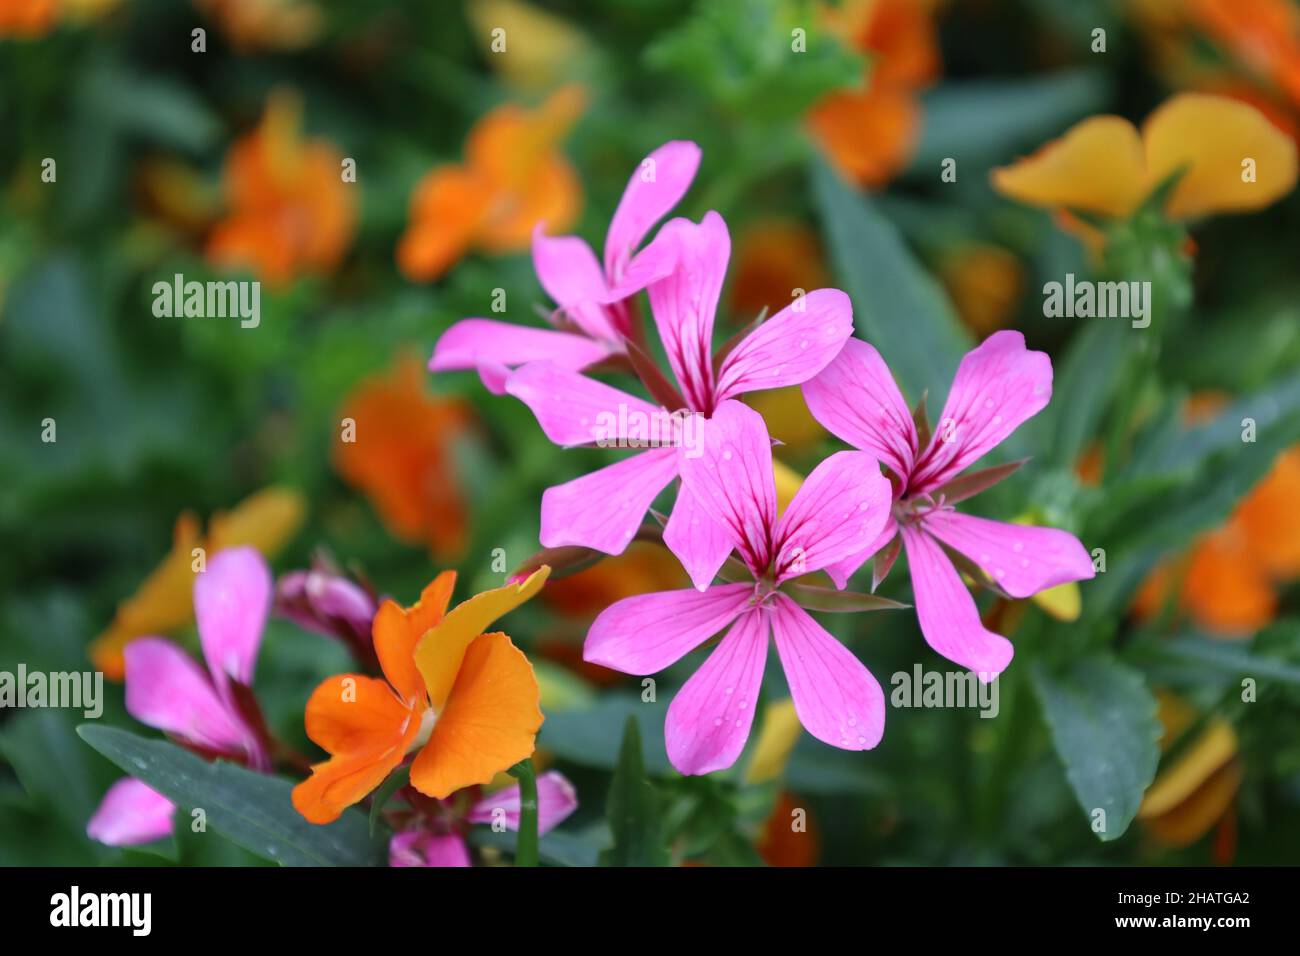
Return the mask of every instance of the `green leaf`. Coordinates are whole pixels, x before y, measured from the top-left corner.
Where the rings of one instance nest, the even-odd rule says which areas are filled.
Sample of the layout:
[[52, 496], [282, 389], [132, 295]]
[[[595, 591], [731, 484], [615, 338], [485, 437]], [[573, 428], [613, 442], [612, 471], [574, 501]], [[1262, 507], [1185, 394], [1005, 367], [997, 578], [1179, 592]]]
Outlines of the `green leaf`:
[[293, 808], [290, 795], [295, 783], [287, 779], [258, 773], [224, 761], [207, 762], [169, 742], [143, 738], [120, 729], [84, 724], [76, 729], [83, 740], [118, 766], [185, 809], [203, 808], [209, 826], [251, 853], [286, 866], [360, 866], [381, 864], [386, 840], [372, 840], [365, 819], [360, 813], [348, 811], [336, 823], [320, 826], [309, 823]]
[[924, 124], [920, 142], [910, 168], [936, 174], [943, 158], [958, 157], [965, 170], [983, 163], [1010, 161], [1022, 148], [1038, 145], [1043, 138], [1061, 133], [1072, 121], [1098, 110], [1106, 98], [1108, 82], [1100, 70], [1074, 70], [1030, 79], [947, 82], [923, 96]]
[[379, 824], [384, 806], [395, 793], [409, 782], [410, 774], [410, 766], [403, 766], [394, 771], [373, 793], [368, 818], [369, 833], [373, 838]]
[[857, 332], [878, 348], [905, 393], [916, 398], [927, 392], [945, 395], [960, 358], [972, 344], [939, 284], [915, 259], [893, 224], [882, 215], [871, 198], [848, 186], [824, 161], [816, 160], [812, 170], [813, 193], [840, 286], [851, 296]]
[[665, 866], [668, 862], [668, 854], [662, 843], [661, 830], [661, 811], [657, 794], [646, 775], [637, 720], [630, 715], [626, 721], [619, 761], [615, 770], [607, 802], [607, 813], [614, 844], [601, 854], [601, 864], [609, 866]]
[[[1050, 675], [1041, 665], [1034, 668], [1032, 678], [1056, 750], [1064, 765], [1068, 779], [1095, 832], [1102, 841], [1115, 840], [1125, 832], [1135, 816], [1144, 792], [1153, 780], [1158, 763], [1161, 726], [1156, 715], [1156, 702], [1139, 673], [1107, 655], [1079, 660], [1064, 675]], [[1098, 817], [1097, 810], [1104, 811], [1104, 818]]]
[[845, 591], [813, 585], [795, 584], [787, 584], [782, 589], [799, 604], [806, 609], [825, 612], [844, 613], [907, 609], [910, 605], [897, 602], [880, 596], [850, 591]]

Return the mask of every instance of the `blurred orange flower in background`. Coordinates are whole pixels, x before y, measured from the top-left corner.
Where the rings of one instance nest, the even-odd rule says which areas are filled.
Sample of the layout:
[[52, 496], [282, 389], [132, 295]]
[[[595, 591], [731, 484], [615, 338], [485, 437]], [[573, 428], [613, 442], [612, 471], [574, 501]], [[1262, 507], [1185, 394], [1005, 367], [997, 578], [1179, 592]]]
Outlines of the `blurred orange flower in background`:
[[964, 324], [982, 338], [1010, 324], [1026, 286], [1024, 267], [1016, 256], [1006, 249], [987, 243], [966, 243], [956, 249], [944, 259], [939, 268], [940, 277]]
[[217, 24], [237, 50], [272, 49], [298, 49], [311, 43], [320, 35], [322, 23], [321, 12], [314, 4], [300, 0], [195, 0], [196, 7]]
[[424, 365], [408, 354], [389, 372], [363, 380], [344, 400], [340, 413], [344, 430], [332, 456], [340, 477], [369, 498], [389, 532], [404, 542], [426, 544], [436, 556], [455, 555], [464, 547], [467, 523], [465, 507], [454, 469], [453, 443], [468, 431], [472, 416], [467, 405], [457, 399], [439, 398], [426, 392]]
[[1281, 454], [1269, 472], [1238, 505], [1226, 523], [1199, 538], [1187, 554], [1157, 566], [1138, 590], [1134, 610], [1141, 619], [1152, 619], [1162, 611], [1177, 587], [1176, 606], [1191, 617], [1198, 626], [1214, 635], [1228, 637], [1248, 636], [1274, 619], [1277, 606], [1277, 585], [1300, 578], [1300, 481], [1300, 445]]
[[1165, 761], [1144, 796], [1137, 815], [1153, 838], [1167, 846], [1184, 847], [1194, 843], [1218, 823], [1224, 839], [1216, 840], [1214, 851], [1215, 863], [1229, 864], [1235, 851], [1232, 805], [1241, 783], [1244, 771], [1238, 755], [1237, 736], [1230, 723], [1216, 716], [1203, 721], [1191, 705], [1167, 691], [1160, 691], [1157, 695], [1162, 732], [1159, 749], [1166, 754], [1178, 744], [1179, 749], [1173, 758]]
[[327, 141], [302, 139], [300, 99], [292, 93], [279, 92], [271, 96], [259, 126], [232, 146], [226, 158], [223, 181], [230, 210], [209, 235], [207, 252], [210, 262], [222, 267], [247, 267], [269, 284], [282, 285], [303, 274], [329, 273], [341, 262], [352, 241], [356, 217], [355, 184], [343, 181], [342, 155]]
[[805, 223], [795, 219], [771, 218], [753, 222], [741, 232], [735, 253], [730, 295], [730, 302], [737, 321], [743, 325], [754, 319], [766, 308], [770, 316], [792, 302], [797, 288], [808, 292], [831, 284], [816, 232]]
[[411, 281], [434, 282], [473, 248], [493, 255], [529, 249], [535, 224], [545, 222], [550, 233], [562, 233], [575, 223], [581, 206], [581, 188], [574, 170], [557, 148], [583, 110], [586, 98], [583, 88], [572, 84], [559, 89], [534, 111], [512, 103], [496, 107], [477, 122], [466, 137], [464, 163], [438, 166], [422, 178], [412, 194], [408, 226], [397, 246], [397, 263]]
[[938, 78], [941, 66], [935, 26], [933, 0], [851, 0], [838, 8], [824, 8], [827, 25], [851, 47], [873, 56], [864, 88], [832, 92], [814, 105], [807, 118], [812, 132], [842, 173], [866, 188], [879, 188], [895, 176], [909, 162], [919, 137], [921, 118], [918, 92]]
[[299, 492], [282, 488], [267, 488], [249, 497], [228, 512], [218, 512], [210, 519], [206, 538], [201, 534], [198, 519], [192, 512], [184, 512], [176, 521], [173, 545], [168, 554], [130, 598], [120, 604], [110, 627], [92, 643], [89, 650], [94, 666], [112, 680], [122, 680], [125, 667], [123, 653], [126, 645], [137, 637], [170, 633], [193, 621], [192, 593], [196, 562], [195, 548], [204, 549], [204, 561], [223, 549], [245, 545], [254, 547], [270, 558], [295, 536], [303, 521], [307, 506]]
[[31, 39], [42, 36], [50, 31], [59, 18], [60, 6], [58, 0], [0, 0], [0, 36], [6, 36]]

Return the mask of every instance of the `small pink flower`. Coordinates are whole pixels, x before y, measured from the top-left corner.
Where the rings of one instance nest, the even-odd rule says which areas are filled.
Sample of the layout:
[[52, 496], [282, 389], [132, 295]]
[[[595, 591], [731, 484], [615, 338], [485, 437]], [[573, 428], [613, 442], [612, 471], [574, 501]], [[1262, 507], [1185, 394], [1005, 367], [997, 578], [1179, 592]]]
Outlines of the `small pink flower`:
[[378, 666], [371, 629], [378, 606], [374, 596], [358, 584], [326, 567], [316, 567], [311, 570], [290, 572], [281, 576], [277, 582], [274, 606], [275, 613], [292, 621], [305, 630], [342, 641], [361, 664]]
[[[662, 274], [647, 289], [655, 321], [686, 412], [708, 419], [724, 402], [749, 392], [801, 384], [819, 372], [837, 355], [852, 332], [852, 311], [848, 296], [835, 288], [811, 291], [756, 328], [716, 362], [712, 346], [714, 320], [730, 254], [730, 239], [723, 217], [710, 211], [699, 224], [681, 218], [668, 222], [640, 257], [647, 271]], [[678, 455], [675, 447], [654, 447], [575, 480], [546, 490], [542, 503], [540, 542], [547, 547], [577, 545], [612, 554], [622, 553], [634, 536], [654, 498], [678, 475]], [[646, 438], [633, 427], [636, 422], [663, 419], [670, 410], [550, 362], [527, 363], [507, 379], [506, 390], [529, 405], [549, 439], [562, 446], [587, 445], [599, 440], [635, 447]], [[729, 538], [687, 492], [679, 492], [663, 536], [699, 589], [707, 588], [733, 546]], [[707, 433], [711, 423], [695, 423]]]
[[[492, 824], [497, 823], [512, 831], [519, 828], [521, 797], [519, 785], [511, 785], [479, 799], [461, 821], [450, 821], [445, 818], [434, 821], [420, 821], [413, 827], [401, 830], [391, 838], [389, 850], [389, 865], [395, 867], [466, 867], [471, 865], [469, 850], [459, 830], [458, 823], [477, 824]], [[578, 806], [576, 792], [572, 784], [559, 771], [550, 771], [537, 777], [539, 835], [544, 835], [568, 817]], [[450, 806], [450, 801], [442, 801], [439, 805], [444, 808]]]
[[[1058, 529], [1009, 524], [957, 513], [952, 505], [982, 489], [949, 484], [1050, 402], [1053, 369], [1047, 354], [1027, 350], [1022, 333], [1001, 330], [962, 359], [934, 434], [923, 451], [910, 411], [880, 354], [867, 343], [853, 339], [823, 373], [802, 387], [810, 411], [824, 427], [854, 447], [877, 454], [894, 475], [895, 500], [879, 548], [900, 534], [908, 556], [918, 618], [926, 641], [938, 653], [990, 680], [1008, 666], [1014, 651], [1010, 642], [982, 626], [977, 609], [945, 549], [952, 549], [977, 564], [995, 586], [1014, 598], [1023, 598], [1059, 584], [1094, 577], [1090, 556], [1077, 537]], [[876, 550], [874, 546], [826, 567], [838, 587], [844, 587], [849, 576]], [[897, 553], [891, 543], [885, 553]]]
[[630, 179], [608, 229], [602, 267], [586, 242], [575, 236], [547, 237], [540, 222], [533, 234], [534, 268], [544, 289], [556, 301], [563, 328], [548, 331], [484, 318], [463, 319], [450, 327], [437, 342], [428, 368], [432, 371], [476, 368], [489, 391], [502, 395], [509, 370], [530, 361], [548, 360], [563, 368], [580, 370], [624, 351], [624, 339], [632, 335], [633, 315], [629, 299], [660, 275], [661, 261], [635, 253], [652, 227], [678, 203], [691, 184], [700, 162], [700, 148], [690, 141], [670, 141], [645, 158]]
[[[178, 646], [158, 636], [135, 639], [125, 649], [126, 708], [139, 722], [163, 731], [183, 745], [203, 755], [233, 760], [263, 771], [270, 769], [270, 760], [249, 690], [270, 604], [272, 583], [269, 568], [256, 549], [245, 547], [221, 551], [208, 559], [206, 570], [196, 576], [194, 587], [195, 615], [206, 671]], [[162, 837], [162, 819], [170, 821], [167, 799], [138, 781], [126, 779], [112, 787], [87, 826], [90, 837], [115, 845], [131, 845]]]
[[836, 563], [877, 541], [889, 515], [890, 487], [873, 454], [843, 451], [826, 459], [812, 472], [778, 521], [770, 439], [760, 414], [738, 402], [726, 401], [714, 411], [700, 458], [680, 457], [682, 482], [702, 513], [714, 521], [748, 568], [755, 581], [641, 595], [619, 601], [601, 613], [591, 627], [584, 646], [585, 660], [631, 674], [648, 675], [666, 668], [725, 627], [731, 629], [671, 702], [666, 718], [665, 741], [672, 764], [684, 774], [703, 774], [732, 766], [748, 738], [767, 656], [769, 631], [773, 636], [799, 719], [813, 737], [845, 750], [873, 749], [883, 734], [885, 708], [882, 688], [862, 663], [781, 589], [785, 582]]

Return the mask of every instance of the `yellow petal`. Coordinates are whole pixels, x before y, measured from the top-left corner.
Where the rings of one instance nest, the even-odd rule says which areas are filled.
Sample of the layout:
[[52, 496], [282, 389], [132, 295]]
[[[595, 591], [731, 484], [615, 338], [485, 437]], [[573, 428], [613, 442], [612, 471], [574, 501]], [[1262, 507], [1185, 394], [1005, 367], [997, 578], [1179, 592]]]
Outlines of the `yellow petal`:
[[1145, 794], [1137, 814], [1139, 818], [1146, 819], [1159, 816], [1178, 806], [1227, 763], [1237, 753], [1237, 738], [1230, 724], [1220, 718], [1212, 721], [1199, 738], [1193, 743], [1167, 768], [1158, 774], [1155, 781]]
[[757, 743], [745, 773], [745, 783], [761, 783], [776, 779], [781, 776], [802, 729], [792, 699], [785, 698], [768, 705], [764, 713]]
[[773, 458], [773, 468], [777, 495], [778, 511], [783, 513], [801, 486], [804, 479], [800, 474], [778, 459]]
[[1242, 765], [1234, 759], [1215, 773], [1185, 801], [1164, 814], [1146, 821], [1152, 833], [1160, 842], [1177, 847], [1187, 846], [1199, 839], [1227, 812], [1238, 789], [1243, 775]]
[[523, 582], [483, 592], [458, 605], [420, 639], [415, 650], [415, 662], [425, 682], [430, 702], [436, 712], [441, 712], [455, 681], [467, 648], [480, 635], [497, 619], [526, 602], [540, 591], [550, 572], [549, 566], [542, 566]]
[[[466, 6], [466, 12], [483, 47], [489, 63], [501, 72], [510, 84], [529, 90], [541, 89], [554, 83], [574, 61], [585, 55], [587, 47], [584, 36], [567, 21], [535, 6], [515, 0], [478, 0]], [[494, 33], [498, 28], [504, 31], [505, 50], [493, 49], [496, 39]], [[526, 38], [526, 42], [516, 42], [516, 38]]]
[[[1266, 207], [1295, 188], [1297, 173], [1296, 144], [1254, 107], [1232, 98], [1188, 92], [1171, 98], [1147, 118], [1143, 131], [1150, 187], [1154, 187], [1183, 166], [1188, 167], [1167, 201], [1166, 212], [1171, 218], [1180, 219], [1215, 213], [1252, 211]], [[1243, 181], [1245, 161], [1253, 161], [1255, 182]]]
[[1096, 116], [1078, 123], [1061, 138], [1045, 145], [1032, 155], [1011, 165], [992, 170], [992, 183], [999, 192], [1020, 202], [1050, 208], [1064, 207], [1121, 218], [1130, 215], [1140, 205], [1148, 189], [1142, 143], [1136, 129], [1125, 119], [1114, 116]]
[[1064, 622], [1071, 622], [1077, 620], [1081, 612], [1081, 592], [1076, 582], [1068, 582], [1034, 594], [1030, 600], [1054, 618]]
[[305, 502], [301, 494], [291, 489], [271, 487], [262, 490], [247, 498], [229, 512], [215, 514], [209, 522], [208, 549], [210, 554], [225, 548], [247, 545], [255, 547], [265, 555], [271, 556], [278, 551], [295, 535], [302, 524], [305, 511]]

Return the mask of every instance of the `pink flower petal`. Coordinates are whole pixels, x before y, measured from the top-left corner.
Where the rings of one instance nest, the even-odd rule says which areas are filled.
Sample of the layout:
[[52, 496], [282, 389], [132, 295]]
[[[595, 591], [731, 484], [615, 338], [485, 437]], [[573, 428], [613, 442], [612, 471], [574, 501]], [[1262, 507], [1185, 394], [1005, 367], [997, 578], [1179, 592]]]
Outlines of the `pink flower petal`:
[[733, 549], [729, 535], [699, 504], [689, 490], [683, 486], [678, 493], [676, 502], [664, 530], [664, 544], [678, 557], [697, 589], [704, 592], [709, 586]]
[[805, 480], [781, 518], [776, 537], [778, 551], [775, 567], [778, 581], [812, 572], [862, 553], [864, 547], [876, 541], [889, 518], [892, 504], [892, 488], [874, 456], [869, 452], [845, 451], [836, 453], [821, 462]]
[[874, 347], [858, 339], [850, 338], [836, 358], [817, 376], [803, 385], [803, 395], [813, 417], [832, 433], [854, 447], [872, 452], [898, 476], [906, 478], [912, 469], [917, 450], [918, 439], [911, 413], [886, 364]]
[[838, 355], [853, 331], [852, 307], [848, 296], [838, 289], [820, 289], [813, 291], [785, 308], [762, 324], [743, 340], [724, 360], [719, 370], [715, 401], [719, 401], [752, 391], [785, 387], [804, 383], [818, 374]]
[[161, 638], [138, 638], [127, 645], [124, 652], [125, 664], [126, 706], [129, 713], [142, 723], [174, 735], [202, 748], [232, 755], [253, 754], [258, 750], [244, 723], [226, 707], [204, 670], [179, 647]]
[[575, 236], [550, 237], [545, 234], [544, 225], [540, 222], [533, 231], [532, 248], [534, 266], [539, 282], [550, 297], [581, 330], [592, 338], [616, 343], [619, 338], [602, 305], [609, 298], [605, 275], [592, 250], [584, 240]]
[[825, 743], [845, 750], [870, 750], [878, 744], [883, 734], [885, 715], [884, 694], [878, 682], [856, 656], [825, 630], [787, 595], [778, 593], [775, 598], [771, 627], [799, 721], [809, 733]]
[[171, 836], [176, 806], [161, 794], [134, 778], [124, 778], [115, 782], [109, 789], [87, 825], [87, 834], [93, 839], [110, 846], [133, 846], [151, 842]]
[[852, 554], [845, 558], [827, 565], [824, 570], [831, 578], [837, 588], [844, 589], [852, 575], [868, 560], [888, 544], [898, 532], [898, 527], [891, 512], [887, 517], [881, 531], [871, 543], [861, 550]]
[[[549, 362], [531, 362], [516, 370], [506, 383], [506, 391], [526, 404], [533, 412], [548, 438], [561, 446], [574, 446], [604, 442], [609, 447], [619, 447], [614, 441], [628, 437], [629, 423], [634, 430], [639, 422], [644, 423], [636, 434], [649, 438], [652, 423], [668, 421], [667, 416], [656, 406], [611, 386]], [[656, 423], [659, 429], [671, 440], [673, 432]]]
[[563, 368], [579, 370], [599, 362], [615, 351], [609, 344], [598, 342], [581, 335], [549, 329], [542, 329], [482, 318], [468, 318], [456, 322], [439, 338], [429, 363], [429, 371], [477, 369], [486, 387], [495, 394], [504, 394], [506, 378], [511, 368], [533, 361], [550, 361]]
[[1014, 652], [1012, 644], [1004, 637], [988, 630], [981, 623], [975, 603], [949, 558], [929, 535], [915, 525], [904, 525], [901, 530], [908, 559], [918, 618], [925, 641], [940, 655], [975, 672], [983, 680], [990, 680], [1008, 666]]
[[661, 671], [731, 623], [746, 607], [753, 593], [753, 585], [748, 583], [716, 585], [702, 593], [689, 589], [651, 593], [623, 599], [606, 608], [591, 625], [584, 644], [584, 660], [628, 674], [647, 675]]
[[471, 863], [468, 849], [463, 839], [456, 834], [435, 834], [421, 830], [409, 830], [396, 833], [390, 840], [389, 853], [389, 866], [394, 867], [470, 867]]
[[1015, 597], [1025, 598], [1051, 587], [1067, 582], [1091, 579], [1095, 573], [1091, 557], [1080, 541], [1073, 535], [1059, 529], [1010, 524], [949, 511], [937, 511], [926, 516], [922, 523], [923, 529], [978, 564], [1003, 590]]
[[742, 615], [702, 665], [678, 692], [669, 707], [665, 723], [665, 744], [670, 761], [679, 772], [688, 775], [705, 774], [732, 766], [742, 751], [749, 736], [767, 654], [768, 620], [766, 611], [755, 609]]
[[670, 447], [645, 451], [566, 483], [546, 489], [542, 496], [540, 542], [546, 547], [576, 545], [620, 555], [634, 537], [654, 499], [677, 474], [676, 450]]
[[[538, 834], [545, 834], [559, 824], [576, 810], [578, 803], [576, 791], [571, 782], [558, 771], [549, 771], [537, 777], [538, 807]], [[499, 818], [508, 830], [519, 830], [521, 795], [519, 785], [515, 784], [496, 791], [486, 796], [473, 806], [467, 817], [469, 823], [492, 824]]]
[[612, 286], [623, 279], [624, 268], [653, 225], [665, 216], [682, 198], [692, 182], [700, 163], [701, 151], [695, 143], [687, 141], [669, 141], [655, 150], [640, 163], [630, 178], [607, 231], [604, 259], [606, 273]]
[[730, 255], [730, 240], [725, 223], [716, 212], [708, 212], [699, 225], [684, 219], [674, 219], [664, 226], [656, 242], [676, 243], [678, 250], [677, 263], [673, 273], [649, 285], [648, 293], [656, 324], [670, 364], [691, 410], [709, 413], [713, 407], [712, 336], [716, 311]]
[[231, 679], [245, 686], [252, 686], [256, 661], [271, 602], [272, 578], [265, 559], [254, 547], [239, 547], [223, 550], [209, 557], [205, 570], [196, 576], [193, 592], [195, 614], [200, 643], [210, 672], [218, 689], [228, 698], [228, 683]]
[[704, 425], [701, 453], [693, 459], [686, 448], [678, 448], [678, 461], [684, 488], [694, 495], [700, 508], [725, 530], [729, 539], [756, 575], [764, 572], [770, 560], [776, 519], [776, 499], [770, 440], [761, 414], [733, 399], [722, 404]]
[[910, 483], [910, 494], [932, 490], [961, 472], [1007, 438], [1020, 425], [1047, 406], [1052, 392], [1053, 369], [1046, 353], [1026, 350], [1023, 333], [1005, 330], [996, 332], [962, 359], [940, 418], [934, 423], [931, 443], [919, 460]]

